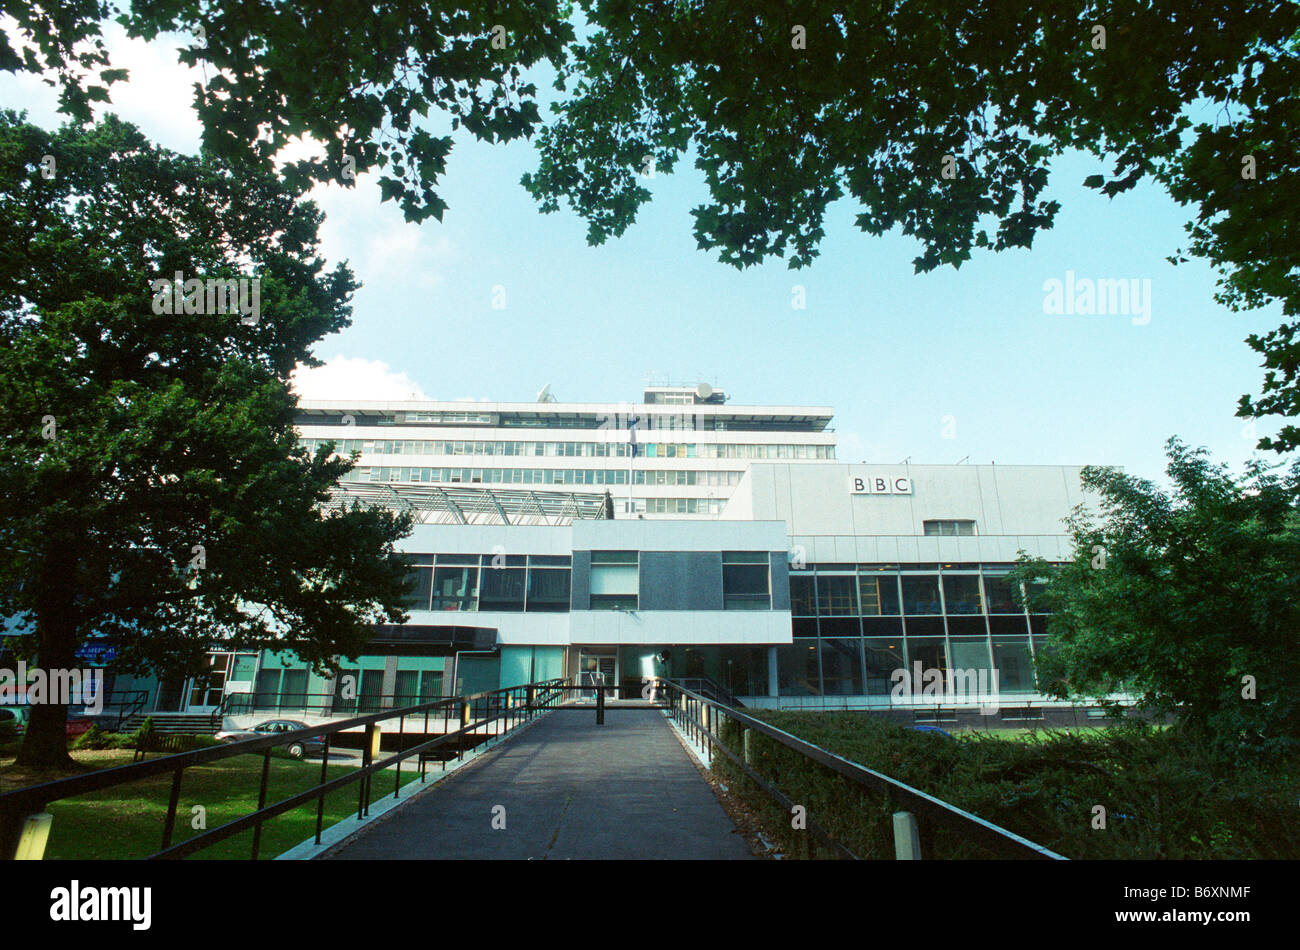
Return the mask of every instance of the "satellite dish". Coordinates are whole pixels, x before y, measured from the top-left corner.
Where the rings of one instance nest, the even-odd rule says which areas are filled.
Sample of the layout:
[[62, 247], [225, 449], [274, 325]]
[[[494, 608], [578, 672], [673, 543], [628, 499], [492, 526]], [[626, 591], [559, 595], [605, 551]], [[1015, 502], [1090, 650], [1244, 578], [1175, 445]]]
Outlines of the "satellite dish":
[[536, 398], [536, 402], [541, 403], [553, 403], [557, 401], [555, 396], [552, 394], [549, 382], [539, 392]]
[[713, 388], [708, 384], [701, 381], [696, 388], [696, 395], [701, 399], [706, 400], [713, 395]]

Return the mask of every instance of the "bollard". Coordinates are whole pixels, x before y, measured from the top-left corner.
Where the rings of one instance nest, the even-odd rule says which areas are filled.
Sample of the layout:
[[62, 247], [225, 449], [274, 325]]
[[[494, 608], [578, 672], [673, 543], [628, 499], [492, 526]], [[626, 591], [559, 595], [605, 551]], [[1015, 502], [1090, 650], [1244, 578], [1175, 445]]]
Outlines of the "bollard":
[[23, 822], [13, 860], [43, 860], [52, 824], [53, 815], [45, 811], [28, 816]]
[[893, 825], [896, 855], [896, 860], [918, 860], [922, 859], [918, 823], [914, 814], [904, 811], [893, 813]]
[[603, 725], [605, 713], [605, 693], [603, 687], [596, 687], [596, 721], [597, 725]]

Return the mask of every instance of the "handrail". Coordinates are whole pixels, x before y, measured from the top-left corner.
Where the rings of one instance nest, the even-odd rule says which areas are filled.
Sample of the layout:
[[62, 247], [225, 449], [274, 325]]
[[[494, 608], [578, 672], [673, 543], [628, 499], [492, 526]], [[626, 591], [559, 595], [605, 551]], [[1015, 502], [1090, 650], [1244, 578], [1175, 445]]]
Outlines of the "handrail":
[[[779, 803], [789, 806], [794, 803], [772, 786], [726, 745], [713, 730], [714, 720], [707, 723], [700, 710], [706, 707], [830, 769], [854, 783], [888, 795], [918, 816], [918, 820], [955, 830], [998, 853], [1019, 858], [1068, 860], [1063, 856], [1010, 831], [904, 783], [835, 754], [762, 721], [690, 690], [671, 680], [662, 679], [661, 688], [676, 692], [679, 701], [671, 703], [672, 716], [680, 722], [684, 719], [694, 737], [704, 739], [710, 752], [716, 747]], [[808, 825], [823, 841], [846, 857], [857, 857], [809, 817]]]
[[[550, 710], [567, 679], [556, 679], [427, 702], [338, 721], [167, 756], [0, 793], [0, 855], [12, 856], [23, 820], [55, 801], [171, 772], [174, 776], [161, 850], [151, 855], [149, 859], [179, 857], [201, 850], [250, 827], [254, 828], [253, 859], [258, 855], [261, 825], [267, 820], [315, 798], [318, 802], [316, 843], [320, 841], [325, 794], [361, 780], [357, 816], [369, 813], [372, 774], [398, 764], [394, 794], [400, 789], [401, 761], [505, 719], [507, 723], [500, 736], [532, 718], [538, 710]], [[254, 752], [264, 753], [258, 810], [172, 846], [171, 841], [184, 769]], [[324, 734], [325, 740], [321, 780], [316, 786], [274, 804], [264, 805], [272, 749]], [[457, 708], [462, 727], [374, 762], [372, 756], [377, 725], [398, 718], [403, 734], [407, 717], [424, 714], [426, 725], [433, 710], [449, 713]], [[334, 780], [325, 781], [331, 737], [359, 727], [366, 728], [362, 767]], [[489, 714], [496, 699], [498, 713], [474, 719], [477, 705], [486, 702]], [[525, 701], [517, 705], [515, 696]]]

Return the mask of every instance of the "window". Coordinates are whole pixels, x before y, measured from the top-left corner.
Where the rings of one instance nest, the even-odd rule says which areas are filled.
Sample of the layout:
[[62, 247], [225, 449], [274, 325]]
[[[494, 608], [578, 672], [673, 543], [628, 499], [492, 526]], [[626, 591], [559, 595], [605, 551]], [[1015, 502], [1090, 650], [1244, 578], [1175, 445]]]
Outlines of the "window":
[[907, 615], [941, 614], [937, 577], [924, 575], [916, 576], [905, 575], [901, 578], [902, 596], [904, 610]]
[[405, 558], [410, 566], [406, 576], [409, 587], [402, 604], [409, 609], [429, 610], [432, 589], [433, 567], [433, 557], [428, 555], [413, 555]]
[[562, 612], [570, 610], [570, 596], [571, 570], [568, 566], [560, 568], [540, 567], [536, 564], [539, 558], [530, 558], [527, 597], [525, 610], [531, 612]]
[[857, 601], [857, 583], [855, 575], [827, 575], [818, 573], [817, 578], [817, 607], [819, 616], [854, 616], [858, 614]]
[[477, 609], [479, 571], [477, 567], [465, 566], [445, 566], [441, 563], [434, 568], [433, 581], [432, 609], [447, 611], [472, 611]]
[[767, 552], [724, 552], [722, 556], [723, 568], [723, 590], [724, 610], [767, 610], [771, 608], [771, 598], [769, 580], [769, 558]]
[[985, 574], [983, 579], [988, 611], [991, 614], [1023, 614], [1023, 609], [1015, 602], [1012, 586], [1006, 575], [999, 575]]
[[524, 556], [502, 556], [484, 555], [482, 568], [478, 610], [483, 611], [523, 611], [526, 574]]
[[815, 593], [814, 578], [812, 574], [802, 574], [790, 573], [791, 601], [792, 616], [815, 616]]
[[945, 574], [943, 578], [944, 598], [946, 614], [979, 614], [983, 612], [981, 602], [979, 576], [974, 574], [970, 575]]
[[638, 606], [639, 580], [639, 566], [637, 551], [592, 551], [591, 556], [590, 595], [590, 609], [617, 609], [636, 610]]
[[872, 574], [859, 577], [861, 611], [864, 616], [897, 616], [900, 612], [898, 580], [896, 575], [888, 574]]
[[1030, 651], [1028, 637], [995, 638], [992, 643], [992, 647], [995, 669], [998, 674], [998, 688], [1004, 692], [1031, 692], [1035, 689], [1034, 666]]
[[975, 536], [975, 520], [925, 520], [923, 525], [925, 536]]

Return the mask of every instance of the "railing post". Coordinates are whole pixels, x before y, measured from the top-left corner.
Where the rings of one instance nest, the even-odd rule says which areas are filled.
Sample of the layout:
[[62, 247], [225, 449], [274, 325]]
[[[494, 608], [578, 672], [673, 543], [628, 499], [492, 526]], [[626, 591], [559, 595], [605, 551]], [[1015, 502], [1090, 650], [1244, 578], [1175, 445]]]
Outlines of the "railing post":
[[[400, 780], [403, 760], [400, 758], [396, 764], [395, 777], [394, 798], [398, 796], [400, 789]], [[398, 751], [404, 751], [404, 725], [405, 717], [403, 714], [399, 720], [399, 728]]]
[[[268, 781], [271, 761], [271, 747], [264, 750], [264, 758], [259, 790], [257, 810], [259, 811], [265, 807]], [[252, 844], [252, 860], [256, 861], [259, 853], [263, 821], [259, 820], [254, 826]]]
[[[321, 794], [318, 798], [315, 838], [315, 844], [320, 845], [323, 825], [323, 818], [325, 803], [325, 795]], [[326, 733], [323, 751], [320, 784], [325, 785], [328, 775], [328, 762], [332, 733]]]
[[[365, 728], [365, 739], [363, 749], [363, 756], [362, 769], [368, 768], [372, 763], [376, 749], [377, 741], [381, 736], [377, 724], [372, 722], [367, 724]], [[370, 801], [370, 785], [372, 776], [366, 774], [360, 782], [357, 819], [364, 817], [368, 812]]]
[[43, 860], [52, 824], [53, 816], [47, 811], [29, 815], [22, 819], [18, 827], [13, 853], [13, 860]]
[[183, 772], [183, 768], [177, 768], [174, 774], [170, 793], [168, 811], [165, 820], [162, 849], [166, 849], [171, 845], [178, 805]]
[[753, 765], [753, 759], [751, 739], [752, 733], [750, 729], [746, 728], [742, 728], [742, 746], [743, 760], [746, 765], [752, 767]]
[[462, 701], [461, 706], [460, 728], [461, 734], [458, 739], [458, 759], [463, 761], [466, 738], [465, 730], [467, 729], [469, 720], [471, 716], [471, 705], [469, 701]]
[[916, 817], [913, 813], [904, 811], [893, 813], [893, 826], [896, 856], [896, 860], [920, 860], [922, 856], [919, 829]]

